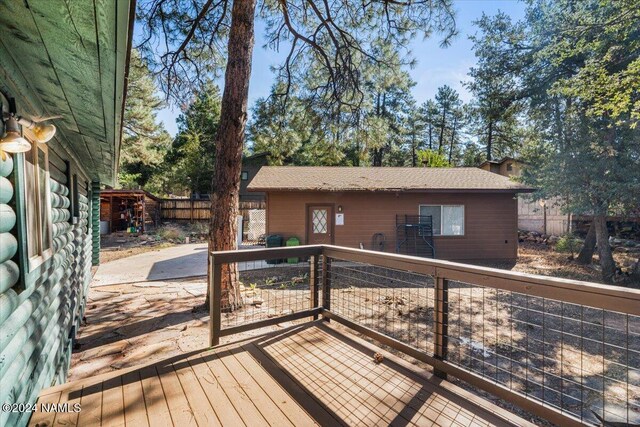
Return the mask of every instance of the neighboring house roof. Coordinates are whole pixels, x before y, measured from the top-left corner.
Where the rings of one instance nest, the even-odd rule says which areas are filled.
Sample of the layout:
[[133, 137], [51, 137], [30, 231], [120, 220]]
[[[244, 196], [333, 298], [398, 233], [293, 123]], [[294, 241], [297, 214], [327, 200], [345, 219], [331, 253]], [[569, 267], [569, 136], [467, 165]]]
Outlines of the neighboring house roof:
[[259, 153], [254, 153], [250, 155], [244, 156], [243, 159], [254, 159], [267, 157], [270, 154], [266, 152], [257, 152]]
[[393, 167], [312, 167], [290, 166], [263, 166], [248, 186], [248, 191], [429, 191], [452, 192], [531, 192], [535, 189], [513, 181], [506, 177], [477, 168], [415, 168]]
[[117, 175], [129, 58], [135, 17], [135, 0], [116, 1], [77, 1], [71, 2], [49, 1], [0, 1], [0, 27], [3, 31], [0, 51], [0, 89], [6, 96], [16, 98], [17, 114], [29, 118], [62, 116], [51, 120], [59, 130], [49, 146], [61, 146], [71, 154], [72, 168], [78, 165], [89, 174], [91, 179], [113, 186]]
[[479, 167], [481, 168], [486, 165], [489, 164], [497, 164], [499, 165], [507, 161], [514, 161], [519, 163], [523, 162], [519, 160], [512, 157], [511, 157], [506, 156], [499, 160], [488, 160], [482, 163]]
[[100, 196], [113, 196], [117, 197], [119, 196], [123, 197], [134, 195], [144, 195], [156, 201], [160, 201], [161, 199], [145, 190], [140, 190], [130, 189], [132, 190], [124, 189], [104, 189], [100, 191]]

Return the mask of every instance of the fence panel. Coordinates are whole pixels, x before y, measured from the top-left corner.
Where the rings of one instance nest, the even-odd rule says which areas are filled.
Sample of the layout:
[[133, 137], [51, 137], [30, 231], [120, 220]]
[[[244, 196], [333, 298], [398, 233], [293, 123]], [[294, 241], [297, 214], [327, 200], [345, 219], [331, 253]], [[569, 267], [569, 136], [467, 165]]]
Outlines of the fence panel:
[[[331, 299], [330, 310], [333, 314], [391, 338], [410, 348], [422, 351], [421, 359], [433, 364], [438, 374], [450, 373], [467, 381], [477, 379], [476, 386], [498, 385], [507, 399], [556, 422], [566, 422], [560, 414], [567, 414], [576, 421], [600, 424], [598, 417], [612, 423], [640, 424], [640, 321], [637, 292], [601, 285], [547, 278], [431, 260], [416, 261], [416, 258], [330, 247], [322, 252], [329, 255], [328, 285]], [[434, 276], [415, 273], [419, 268], [411, 262], [435, 267]], [[362, 262], [370, 255], [370, 263]]]
[[[218, 323], [213, 327], [211, 339], [214, 346], [219, 337], [280, 322], [319, 315], [318, 284], [320, 280], [318, 264], [320, 251], [319, 247], [299, 247], [290, 248], [247, 250], [241, 252], [244, 258], [225, 259], [223, 252], [216, 252], [212, 259], [213, 276], [219, 283], [211, 283], [213, 321]], [[222, 285], [225, 276], [234, 278], [235, 288]], [[216, 320], [216, 312], [220, 313]]]
[[[183, 199], [161, 199], [160, 203], [161, 209], [161, 220], [170, 222], [191, 221], [189, 222], [200, 221], [208, 221], [211, 216], [211, 200], [200, 200], [185, 198]], [[248, 217], [250, 210], [261, 209], [266, 209], [266, 201], [241, 201], [239, 205], [239, 214], [244, 217]]]

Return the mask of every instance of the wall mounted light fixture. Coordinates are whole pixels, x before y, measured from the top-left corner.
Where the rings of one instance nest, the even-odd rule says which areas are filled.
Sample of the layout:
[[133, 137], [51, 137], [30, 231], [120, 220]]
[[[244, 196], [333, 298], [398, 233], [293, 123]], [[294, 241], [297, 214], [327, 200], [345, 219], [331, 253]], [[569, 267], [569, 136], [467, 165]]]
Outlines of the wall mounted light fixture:
[[[29, 140], [41, 143], [45, 143], [51, 140], [56, 134], [56, 127], [52, 124], [43, 123], [43, 121], [55, 118], [59, 118], [59, 116], [37, 119], [29, 119], [16, 115], [15, 99], [6, 97], [3, 95], [0, 99], [0, 107], [9, 107], [7, 108], [0, 108], [1, 117], [4, 124], [5, 135], [0, 138], [0, 150], [11, 153], [19, 153], [28, 151], [32, 148]], [[24, 138], [23, 133], [30, 139], [28, 140]], [[3, 100], [6, 100], [6, 105], [1, 105], [4, 104]]]
[[11, 114], [5, 121], [5, 128], [6, 134], [0, 140], [0, 150], [10, 153], [22, 153], [31, 150], [31, 144], [22, 136], [17, 119]]
[[42, 123], [27, 119], [23, 117], [19, 117], [18, 122], [22, 127], [24, 133], [32, 139], [40, 143], [45, 143], [49, 141], [54, 137], [56, 133], [56, 129], [55, 125]]

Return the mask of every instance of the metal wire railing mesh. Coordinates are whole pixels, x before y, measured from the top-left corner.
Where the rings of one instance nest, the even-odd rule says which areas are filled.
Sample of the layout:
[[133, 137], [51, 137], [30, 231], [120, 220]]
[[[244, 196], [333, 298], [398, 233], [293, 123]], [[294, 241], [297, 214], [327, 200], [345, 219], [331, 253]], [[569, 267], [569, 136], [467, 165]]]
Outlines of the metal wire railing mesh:
[[[220, 304], [221, 312], [221, 330], [284, 316], [306, 310], [311, 309], [310, 274], [310, 264], [308, 259], [294, 258], [287, 259], [248, 261], [235, 263], [237, 273], [236, 290], [222, 289]], [[230, 298], [229, 292], [235, 293]], [[239, 304], [233, 303], [239, 300]]]
[[431, 276], [362, 263], [332, 260], [328, 276], [330, 281], [331, 311], [359, 324], [396, 339], [417, 349], [433, 355], [434, 349], [434, 282]]
[[598, 423], [602, 421], [635, 424], [640, 423], [640, 317], [576, 304], [466, 283], [450, 281], [448, 288], [448, 343], [446, 360], [522, 394], [573, 415], [585, 421]]
[[[640, 424], [640, 317], [576, 304], [463, 282], [447, 281], [446, 338], [445, 362], [464, 369], [530, 398], [591, 423], [616, 422], [627, 424]], [[431, 355], [435, 355], [436, 306], [434, 277], [365, 263], [331, 259], [328, 276], [331, 312]]]
[[[285, 321], [298, 321], [321, 313], [433, 365], [437, 374], [450, 373], [476, 387], [495, 394], [536, 414], [559, 422], [567, 420], [606, 425], [640, 425], [640, 317], [637, 312], [638, 294], [591, 284], [557, 280], [449, 263], [333, 247], [301, 247], [214, 254], [212, 289], [216, 289], [212, 314], [211, 345], [219, 343], [219, 336]], [[222, 285], [223, 274], [233, 274], [237, 285], [232, 296]], [[292, 258], [271, 259], [275, 256]]]

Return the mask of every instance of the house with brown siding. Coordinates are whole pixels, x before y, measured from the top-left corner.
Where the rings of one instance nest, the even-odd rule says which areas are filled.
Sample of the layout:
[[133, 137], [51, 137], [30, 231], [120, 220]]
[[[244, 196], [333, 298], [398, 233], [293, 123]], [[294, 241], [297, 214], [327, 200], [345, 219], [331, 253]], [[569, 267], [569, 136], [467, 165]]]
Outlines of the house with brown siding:
[[328, 244], [403, 253], [403, 245], [412, 224], [416, 230], [408, 239], [419, 240], [425, 237], [421, 225], [427, 217], [431, 225], [432, 240], [436, 258], [468, 262], [511, 261], [517, 259], [517, 194], [534, 190], [506, 177], [477, 168], [405, 168], [337, 167], [266, 167], [261, 168], [248, 187], [249, 191], [265, 192], [267, 196], [267, 234], [280, 234], [283, 238], [296, 237], [304, 244]]

